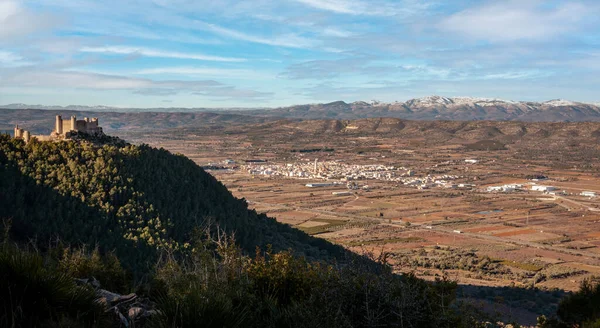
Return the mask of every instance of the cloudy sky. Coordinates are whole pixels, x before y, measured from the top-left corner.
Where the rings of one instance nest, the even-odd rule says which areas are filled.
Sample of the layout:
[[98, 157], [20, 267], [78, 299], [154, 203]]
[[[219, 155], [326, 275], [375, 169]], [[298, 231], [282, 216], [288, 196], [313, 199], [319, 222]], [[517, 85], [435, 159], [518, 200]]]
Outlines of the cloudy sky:
[[586, 0], [243, 0], [0, 0], [0, 104], [17, 103], [59, 105], [103, 105], [131, 107], [258, 107], [334, 101], [378, 100], [391, 102], [429, 95], [491, 97], [518, 100], [546, 100], [560, 98], [588, 102], [600, 102], [600, 0]]

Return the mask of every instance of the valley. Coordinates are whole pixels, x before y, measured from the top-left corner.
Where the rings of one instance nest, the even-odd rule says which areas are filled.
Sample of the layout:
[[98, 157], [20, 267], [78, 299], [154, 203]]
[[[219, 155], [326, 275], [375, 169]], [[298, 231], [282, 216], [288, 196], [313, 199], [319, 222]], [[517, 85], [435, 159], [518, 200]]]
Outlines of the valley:
[[[598, 123], [560, 123], [407, 121], [395, 119], [366, 119], [353, 121], [320, 120], [314, 121], [280, 121], [257, 124], [241, 124], [228, 127], [170, 130], [154, 134], [132, 133], [124, 137], [136, 143], [143, 142], [188, 156], [225, 184], [236, 197], [245, 198], [250, 206], [282, 222], [356, 252], [386, 256], [397, 273], [413, 272], [422, 278], [432, 280], [446, 276], [466, 286], [497, 287], [509, 286], [576, 291], [584, 278], [600, 274], [600, 201], [597, 197], [581, 196], [600, 193], [600, 167], [595, 160], [598, 150]], [[382, 170], [358, 177], [355, 170]]]

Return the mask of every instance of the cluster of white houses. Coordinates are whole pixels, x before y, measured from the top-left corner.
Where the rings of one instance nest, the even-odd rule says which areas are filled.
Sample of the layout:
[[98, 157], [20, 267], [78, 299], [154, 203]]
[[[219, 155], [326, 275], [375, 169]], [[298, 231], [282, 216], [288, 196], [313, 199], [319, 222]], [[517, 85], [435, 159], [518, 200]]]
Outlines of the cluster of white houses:
[[284, 177], [306, 179], [320, 179], [327, 180], [334, 179], [343, 181], [369, 179], [388, 181], [400, 181], [401, 177], [410, 175], [411, 171], [402, 167], [398, 167], [381, 165], [352, 165], [334, 161], [320, 162], [316, 161], [309, 163], [268, 164], [260, 163], [251, 163], [240, 168], [246, 170], [249, 174], [276, 177]]

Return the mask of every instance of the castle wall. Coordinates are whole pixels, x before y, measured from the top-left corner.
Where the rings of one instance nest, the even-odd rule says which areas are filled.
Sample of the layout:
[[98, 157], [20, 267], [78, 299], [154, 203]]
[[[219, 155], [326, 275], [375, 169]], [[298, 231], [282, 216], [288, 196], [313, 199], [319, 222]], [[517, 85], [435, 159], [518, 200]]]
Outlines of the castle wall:
[[66, 134], [64, 133], [71, 131], [71, 121], [69, 120], [62, 120], [62, 134]]
[[44, 135], [34, 135], [30, 137], [38, 140], [39, 141], [50, 141], [55, 140], [52, 136]]
[[98, 127], [98, 122], [96, 121], [90, 121], [89, 123], [88, 121], [86, 125], [87, 129], [91, 130], [99, 128]]
[[76, 123], [76, 131], [86, 132], [87, 130], [86, 121], [84, 120], [77, 120]]

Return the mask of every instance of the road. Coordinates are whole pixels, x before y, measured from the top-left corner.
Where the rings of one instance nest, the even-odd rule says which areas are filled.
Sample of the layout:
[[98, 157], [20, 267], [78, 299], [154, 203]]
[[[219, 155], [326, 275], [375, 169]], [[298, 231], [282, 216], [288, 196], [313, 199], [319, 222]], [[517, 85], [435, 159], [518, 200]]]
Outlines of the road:
[[565, 197], [557, 195], [555, 195], [554, 198], [554, 200], [558, 200], [558, 199], [575, 204], [590, 211], [595, 212], [600, 212], [600, 209], [593, 207], [587, 205], [577, 201], [569, 199]]

